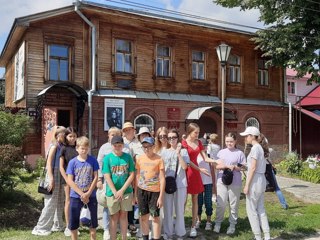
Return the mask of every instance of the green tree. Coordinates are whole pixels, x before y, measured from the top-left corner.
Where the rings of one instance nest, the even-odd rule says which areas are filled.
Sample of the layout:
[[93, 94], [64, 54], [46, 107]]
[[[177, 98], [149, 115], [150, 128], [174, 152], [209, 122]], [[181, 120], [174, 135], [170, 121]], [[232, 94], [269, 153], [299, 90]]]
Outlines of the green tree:
[[252, 38], [256, 43], [258, 48], [264, 53], [263, 56], [270, 59], [267, 63], [274, 66], [289, 67], [293, 68], [298, 71], [297, 77], [302, 77], [307, 73], [311, 74], [309, 82], [314, 81], [320, 83], [320, 74], [319, 70], [320, 60], [320, 0], [230, 0], [213, 0], [214, 3], [228, 8], [239, 7], [243, 10], [258, 9], [260, 12], [260, 21], [269, 27], [265, 29], [257, 31], [257, 37]]

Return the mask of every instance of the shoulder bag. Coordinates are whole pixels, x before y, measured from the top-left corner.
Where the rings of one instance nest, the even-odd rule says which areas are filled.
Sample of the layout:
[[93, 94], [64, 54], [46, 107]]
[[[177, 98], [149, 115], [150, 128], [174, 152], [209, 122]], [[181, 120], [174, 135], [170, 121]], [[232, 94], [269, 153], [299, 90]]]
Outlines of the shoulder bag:
[[178, 156], [177, 158], [177, 162], [176, 167], [175, 174], [174, 178], [173, 176], [169, 176], [165, 177], [165, 183], [166, 181], [165, 188], [165, 192], [168, 194], [174, 194], [172, 193], [176, 192], [177, 188], [176, 179], [177, 173], [179, 162]]
[[[46, 164], [47, 166], [48, 155], [45, 162], [45, 165], [42, 174], [41, 174], [38, 186], [38, 193], [41, 193], [46, 195], [50, 195], [52, 194], [52, 190], [50, 191], [48, 191], [49, 181], [47, 173]], [[55, 162], [55, 158], [53, 168], [54, 169]]]

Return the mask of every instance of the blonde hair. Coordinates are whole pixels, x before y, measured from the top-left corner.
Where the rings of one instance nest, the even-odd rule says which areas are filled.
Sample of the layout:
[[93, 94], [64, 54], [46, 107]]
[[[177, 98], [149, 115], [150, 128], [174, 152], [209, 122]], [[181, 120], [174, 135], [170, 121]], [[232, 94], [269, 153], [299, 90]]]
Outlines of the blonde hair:
[[211, 135], [210, 133], [209, 140], [210, 138], [210, 143], [216, 143], [216, 141], [218, 138], [218, 134], [214, 133], [212, 133]]
[[122, 136], [122, 133], [120, 129], [116, 127], [111, 127], [108, 131], [108, 139], [110, 135], [110, 134], [114, 133], [114, 135], [121, 136]]
[[264, 157], [267, 158], [268, 158], [270, 154], [269, 150], [269, 146], [267, 138], [261, 133], [257, 140], [263, 149], [264, 151]]
[[[158, 129], [155, 135], [155, 152], [158, 153], [159, 153], [159, 152], [161, 149], [162, 148], [162, 144], [159, 138], [159, 134], [162, 132], [164, 132], [168, 137], [168, 132], [169, 132], [167, 128], [165, 127], [162, 127], [158, 128]], [[167, 140], [167, 144], [166, 148], [170, 148], [170, 145]]]
[[55, 125], [53, 128], [53, 137], [51, 141], [52, 144], [56, 144], [58, 143], [57, 138], [60, 133], [63, 133], [65, 136], [66, 130], [67, 129], [63, 126], [59, 126]]
[[89, 139], [87, 137], [83, 136], [82, 136], [78, 138], [77, 138], [76, 142], [76, 146], [78, 147], [82, 146], [87, 147], [89, 147], [90, 143], [89, 145]]

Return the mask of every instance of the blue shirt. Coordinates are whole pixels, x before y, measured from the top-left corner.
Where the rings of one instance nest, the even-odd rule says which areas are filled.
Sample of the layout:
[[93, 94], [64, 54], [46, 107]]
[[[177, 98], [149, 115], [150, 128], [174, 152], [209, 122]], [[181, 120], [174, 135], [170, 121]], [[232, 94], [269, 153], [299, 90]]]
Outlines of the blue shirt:
[[[68, 165], [66, 173], [69, 175], [73, 175], [73, 180], [78, 187], [84, 192], [88, 191], [91, 185], [94, 178], [94, 172], [98, 171], [99, 167], [97, 160], [93, 157], [88, 155], [87, 159], [83, 162], [81, 161], [76, 157], [71, 160], [70, 161]], [[70, 195], [70, 197], [76, 198], [80, 198], [80, 195], [77, 193], [71, 188]], [[96, 195], [96, 190], [94, 190], [89, 198], [97, 196]]]

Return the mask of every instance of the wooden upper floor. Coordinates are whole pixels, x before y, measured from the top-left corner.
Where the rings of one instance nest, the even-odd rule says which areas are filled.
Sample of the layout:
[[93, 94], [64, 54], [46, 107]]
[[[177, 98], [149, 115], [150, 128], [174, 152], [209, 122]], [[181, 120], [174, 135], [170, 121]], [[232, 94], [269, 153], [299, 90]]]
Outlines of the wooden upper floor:
[[[283, 84], [284, 78], [283, 69], [265, 66], [265, 60], [260, 51], [256, 50], [253, 40], [254, 34], [219, 27], [193, 23], [182, 20], [178, 20], [129, 12], [122, 10], [84, 4], [80, 10], [96, 27], [96, 90], [111, 89], [126, 89], [142, 91], [178, 93], [220, 96], [221, 92], [221, 69], [215, 48], [223, 42], [233, 47], [226, 67], [226, 98], [240, 98], [266, 100], [283, 102]], [[17, 19], [10, 33], [0, 59], [0, 65], [6, 67], [6, 106], [28, 107], [35, 104], [37, 94], [46, 87], [54, 83], [68, 81], [76, 84], [87, 90], [91, 88], [91, 29], [74, 10], [74, 6], [64, 8]], [[21, 80], [24, 84], [21, 91]], [[18, 69], [24, 66], [24, 71]]]

